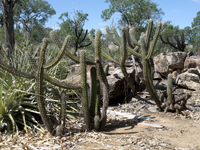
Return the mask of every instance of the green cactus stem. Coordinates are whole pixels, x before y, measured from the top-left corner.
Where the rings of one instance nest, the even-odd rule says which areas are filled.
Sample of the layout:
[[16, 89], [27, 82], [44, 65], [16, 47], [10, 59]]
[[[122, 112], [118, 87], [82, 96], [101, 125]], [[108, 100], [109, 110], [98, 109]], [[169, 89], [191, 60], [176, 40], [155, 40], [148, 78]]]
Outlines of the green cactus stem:
[[161, 103], [159, 100], [159, 98], [152, 84], [153, 84], [150, 79], [150, 75], [151, 77], [150, 73], [147, 63], [148, 63], [146, 59], [146, 55], [145, 42], [145, 35], [144, 35], [140, 37], [140, 41], [141, 49], [143, 64], [143, 74], [147, 88], [149, 92], [149, 93], [152, 97], [156, 103], [158, 107], [162, 110]]
[[[44, 79], [54, 85], [65, 89], [81, 89], [81, 85], [71, 84], [61, 80], [57, 79], [53, 77], [51, 77], [46, 73], [44, 71], [43, 75]], [[28, 57], [30, 63], [35, 70], [37, 67], [36, 63], [35, 62], [29, 54]]]
[[62, 133], [63, 135], [65, 131], [64, 132], [65, 126], [65, 122], [66, 108], [66, 102], [67, 98], [66, 91], [62, 91], [61, 94], [60, 102], [61, 104], [61, 109], [60, 113], [61, 119]]
[[91, 67], [90, 71], [91, 79], [91, 89], [90, 87], [91, 91], [90, 89], [91, 97], [90, 95], [91, 99], [91, 103], [90, 108], [91, 116], [94, 117], [95, 115], [95, 108], [96, 102], [97, 88], [97, 79], [96, 68], [95, 67]]
[[80, 59], [81, 73], [81, 77], [82, 93], [82, 98], [83, 108], [84, 118], [86, 125], [86, 129], [89, 130], [90, 130], [90, 125], [91, 121], [90, 118], [91, 116], [89, 107], [88, 96], [87, 83], [86, 68], [85, 56], [85, 52], [83, 51], [81, 51], [80, 54]]
[[97, 30], [95, 38], [95, 59], [97, 71], [98, 80], [99, 80], [101, 87], [102, 85], [103, 93], [103, 103], [102, 110], [101, 121], [100, 130], [103, 130], [105, 128], [107, 117], [107, 110], [109, 102], [109, 95], [108, 93], [109, 89], [109, 85], [101, 63], [101, 37], [102, 33], [101, 35], [101, 30]]
[[[58, 47], [60, 50], [62, 47], [62, 46], [55, 32], [53, 31], [50, 32], [50, 36], [54, 41], [55, 43]], [[79, 57], [76, 57], [76, 56], [72, 54], [68, 51], [65, 49], [64, 54], [65, 52], [65, 56], [66, 55], [71, 59], [77, 63], [80, 63], [80, 61]], [[88, 60], [86, 60], [86, 64], [90, 65], [94, 65], [96, 64], [92, 61]]]
[[106, 65], [104, 68], [104, 72], [106, 76], [109, 74], [109, 65]]
[[41, 50], [40, 53], [39, 62], [36, 75], [36, 98], [38, 106], [38, 110], [39, 109], [42, 120], [45, 125], [45, 126], [50, 133], [51, 135], [55, 135], [55, 134], [54, 130], [53, 125], [50, 118], [47, 116], [47, 112], [45, 108], [44, 100], [44, 96], [43, 79], [43, 73], [44, 69], [43, 67], [45, 56], [45, 52], [47, 45], [48, 42], [46, 38], [43, 41], [43, 45]]
[[48, 69], [54, 67], [56, 64], [57, 66], [57, 64], [61, 59], [63, 56], [65, 49], [66, 51], [69, 46], [72, 38], [69, 34], [65, 39], [65, 40], [62, 47], [57, 56], [52, 62], [47, 65], [44, 66], [44, 69]]
[[167, 87], [167, 92], [168, 98], [172, 105], [176, 104], [175, 103], [175, 100], [173, 95], [172, 92], [172, 74], [170, 74], [172, 73], [168, 74]]

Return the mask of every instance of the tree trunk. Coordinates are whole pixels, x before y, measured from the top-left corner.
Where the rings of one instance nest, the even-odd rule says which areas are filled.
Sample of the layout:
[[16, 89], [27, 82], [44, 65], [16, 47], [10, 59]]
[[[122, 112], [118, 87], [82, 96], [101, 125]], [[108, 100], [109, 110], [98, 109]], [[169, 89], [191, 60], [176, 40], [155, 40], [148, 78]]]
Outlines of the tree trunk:
[[5, 41], [5, 46], [3, 47], [8, 48], [8, 55], [9, 59], [12, 59], [12, 56], [14, 48], [15, 41], [14, 36], [14, 26], [13, 13], [13, 9], [15, 2], [15, 1], [2, 0], [1, 2], [2, 6], [3, 16], [4, 23]]

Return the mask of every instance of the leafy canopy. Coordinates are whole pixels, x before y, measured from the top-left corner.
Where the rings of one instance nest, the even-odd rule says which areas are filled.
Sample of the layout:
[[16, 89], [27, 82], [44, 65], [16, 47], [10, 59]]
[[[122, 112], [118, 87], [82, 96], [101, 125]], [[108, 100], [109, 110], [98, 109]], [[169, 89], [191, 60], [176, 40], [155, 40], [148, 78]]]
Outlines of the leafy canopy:
[[104, 2], [109, 3], [110, 3], [109, 8], [102, 11], [102, 13], [101, 17], [104, 21], [109, 20], [112, 16], [112, 15], [116, 13], [120, 13], [121, 17], [120, 21], [119, 19], [119, 24], [123, 26], [124, 25], [134, 25], [135, 27], [139, 27], [143, 26], [147, 24], [148, 19], [152, 18], [154, 21], [157, 20], [161, 20], [162, 15], [164, 15], [164, 11], [163, 13], [161, 9], [159, 9], [157, 4], [148, 0], [107, 0]]

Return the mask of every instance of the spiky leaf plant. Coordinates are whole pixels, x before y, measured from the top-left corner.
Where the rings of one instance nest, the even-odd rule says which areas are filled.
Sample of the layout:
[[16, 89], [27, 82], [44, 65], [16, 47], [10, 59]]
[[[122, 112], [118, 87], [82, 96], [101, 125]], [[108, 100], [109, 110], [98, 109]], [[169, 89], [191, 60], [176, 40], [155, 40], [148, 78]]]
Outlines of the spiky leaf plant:
[[[26, 87], [31, 87], [32, 81], [26, 81], [22, 79], [18, 78], [17, 78], [6, 71], [3, 71], [1, 68], [0, 73], [0, 130], [8, 132], [13, 131], [13, 135], [15, 131], [19, 131], [19, 129], [23, 129], [23, 127], [28, 135], [28, 128], [30, 128], [34, 127], [41, 130], [41, 126], [35, 118], [36, 114], [39, 114], [36, 103], [34, 100], [34, 97], [30, 97], [30, 93], [32, 89]], [[27, 88], [27, 91], [23, 90]], [[40, 126], [40, 128], [37, 127]]]

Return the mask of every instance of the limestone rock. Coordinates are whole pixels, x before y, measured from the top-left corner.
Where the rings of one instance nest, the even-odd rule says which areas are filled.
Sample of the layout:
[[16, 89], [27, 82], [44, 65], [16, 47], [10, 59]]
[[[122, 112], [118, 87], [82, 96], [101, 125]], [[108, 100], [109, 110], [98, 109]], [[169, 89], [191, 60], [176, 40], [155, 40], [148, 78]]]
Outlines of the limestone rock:
[[200, 90], [199, 73], [197, 69], [189, 69], [188, 71], [181, 74], [177, 76], [175, 80], [175, 84], [176, 84], [183, 87], [193, 90]]
[[172, 73], [174, 70], [179, 69], [183, 69], [184, 67], [184, 62], [186, 58], [187, 54], [188, 53], [182, 52], [171, 52], [167, 54], [166, 53], [162, 53], [154, 57], [154, 63], [155, 71], [158, 72], [163, 75], [166, 76], [169, 74], [167, 73]]

